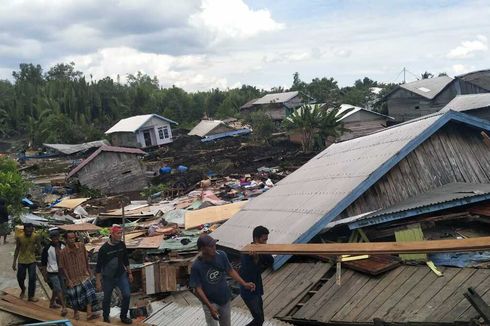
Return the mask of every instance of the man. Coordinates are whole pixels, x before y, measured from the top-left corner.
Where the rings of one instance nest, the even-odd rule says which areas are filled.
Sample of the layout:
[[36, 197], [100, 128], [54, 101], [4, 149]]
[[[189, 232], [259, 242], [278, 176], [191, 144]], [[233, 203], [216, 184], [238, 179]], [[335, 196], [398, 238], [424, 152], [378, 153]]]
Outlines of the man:
[[[274, 260], [272, 255], [262, 255], [252, 254], [254, 255], [241, 254], [241, 263], [240, 274], [243, 279], [248, 282], [253, 282], [256, 286], [255, 292], [250, 291], [241, 285], [240, 291], [240, 295], [250, 311], [252, 315], [253, 319], [247, 326], [262, 326], [264, 322], [264, 316], [262, 295], [264, 294], [262, 279], [261, 274], [266, 268], [272, 266]], [[263, 226], [257, 226], [253, 231], [253, 240], [252, 244], [266, 244], [268, 240], [269, 230]]]
[[231, 266], [225, 253], [222, 251], [216, 251], [216, 240], [208, 235], [201, 235], [197, 241], [197, 246], [200, 252], [200, 256], [195, 260], [191, 268], [190, 283], [190, 287], [194, 289], [196, 295], [202, 302], [206, 320], [208, 326], [217, 326], [219, 321], [219, 326], [231, 326], [231, 292], [226, 281], [226, 273], [241, 285], [251, 291], [255, 291], [255, 285], [250, 282], [245, 282], [235, 270]]
[[[17, 278], [21, 291], [20, 297], [22, 300], [25, 296], [25, 285], [26, 271], [28, 274], [28, 300], [36, 303], [39, 299], [35, 298], [36, 276], [36, 253], [38, 252], [40, 245], [40, 238], [38, 234], [34, 232], [34, 226], [30, 223], [25, 223], [23, 225], [24, 231], [16, 237], [16, 245], [12, 267], [13, 271], [17, 270]], [[16, 266], [16, 262], [18, 262], [17, 269]]]
[[10, 233], [11, 232], [9, 224], [9, 216], [7, 208], [6, 200], [2, 198], [0, 198], [0, 237], [4, 236], [3, 237], [3, 244], [7, 244], [7, 237]]
[[109, 240], [99, 249], [96, 270], [96, 287], [99, 292], [102, 288], [104, 293], [103, 306], [103, 316], [104, 322], [110, 322], [109, 315], [112, 292], [115, 287], [119, 288], [122, 294], [122, 298], [120, 318], [123, 324], [131, 324], [132, 320], [128, 316], [130, 297], [130, 283], [134, 280], [129, 265], [129, 260], [127, 250], [125, 244], [121, 241], [122, 235], [122, 230], [121, 226], [112, 226]]
[[79, 310], [83, 310], [86, 306], [87, 314], [87, 321], [98, 317], [92, 312], [92, 305], [96, 305], [96, 294], [95, 289], [90, 280], [91, 275], [89, 267], [87, 252], [84, 245], [76, 242], [76, 237], [74, 232], [68, 232], [66, 235], [66, 247], [60, 252], [59, 259], [59, 264], [66, 282], [67, 288], [66, 292], [68, 301], [74, 310], [74, 319], [79, 320]]
[[65, 246], [60, 242], [59, 235], [59, 231], [53, 230], [49, 232], [51, 242], [44, 247], [41, 257], [41, 271], [45, 281], [49, 284], [52, 289], [52, 296], [50, 302], [50, 308], [59, 308], [55, 300], [58, 299], [62, 305], [61, 316], [66, 316], [67, 312], [63, 291], [64, 290], [63, 281], [59, 272], [58, 259], [60, 252]]

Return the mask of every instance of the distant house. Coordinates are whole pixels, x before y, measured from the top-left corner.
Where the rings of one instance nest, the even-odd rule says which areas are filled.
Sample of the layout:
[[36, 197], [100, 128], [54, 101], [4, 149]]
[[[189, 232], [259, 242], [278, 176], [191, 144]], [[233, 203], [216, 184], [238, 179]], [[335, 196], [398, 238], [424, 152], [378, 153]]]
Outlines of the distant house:
[[95, 149], [105, 145], [110, 145], [107, 140], [99, 140], [85, 143], [77, 144], [51, 144], [45, 143], [42, 145], [50, 150], [60, 154], [61, 155], [71, 155], [78, 154], [82, 152], [84, 153], [88, 151], [95, 150]]
[[250, 112], [260, 110], [262, 110], [266, 113], [275, 121], [281, 121], [285, 119], [287, 115], [293, 112], [295, 108], [299, 107], [304, 103], [306, 99], [304, 95], [297, 91], [291, 91], [293, 92], [288, 92], [268, 94], [260, 98], [248, 102], [241, 107], [240, 106], [240, 111], [245, 112]]
[[222, 120], [201, 120], [187, 135], [193, 135], [201, 137], [204, 137], [234, 130], [225, 124]]
[[483, 93], [481, 94], [477, 94], [461, 95], [457, 96], [442, 109], [441, 108], [441, 112], [446, 112], [450, 110], [454, 111], [463, 112], [467, 114], [475, 116], [483, 119], [490, 120], [490, 93]]
[[77, 179], [81, 185], [89, 188], [98, 190], [105, 194], [110, 194], [142, 190], [147, 184], [144, 168], [138, 157], [145, 154], [141, 149], [108, 146], [102, 146], [85, 160], [84, 160], [67, 175], [67, 179]]
[[476, 71], [460, 75], [455, 77], [458, 82], [458, 85], [460, 90], [460, 94], [466, 95], [467, 94], [472, 94], [485, 93], [490, 92], [490, 69], [484, 70]]
[[143, 148], [171, 143], [173, 140], [171, 126], [173, 124], [177, 125], [177, 122], [156, 114], [148, 114], [135, 116], [121, 120], [104, 133], [110, 135], [112, 144], [116, 146], [133, 147], [138, 147]]
[[[393, 118], [367, 109], [347, 104], [341, 104], [338, 114], [339, 116], [346, 111], [351, 110], [340, 119], [344, 124], [344, 128], [349, 129], [338, 139], [335, 141], [343, 141], [363, 136], [382, 129], [386, 128], [388, 121], [393, 121]], [[301, 143], [301, 135], [297, 134], [290, 135], [290, 141]], [[315, 104], [307, 105], [312, 109], [316, 104], [325, 109], [325, 103]], [[298, 107], [297, 111], [300, 110]]]
[[393, 90], [392, 92], [385, 96], [389, 116], [393, 117], [398, 122], [402, 122], [426, 115], [434, 113], [439, 111], [457, 95], [459, 91], [454, 79], [448, 76], [442, 76], [433, 78], [424, 79], [413, 82], [400, 85]]

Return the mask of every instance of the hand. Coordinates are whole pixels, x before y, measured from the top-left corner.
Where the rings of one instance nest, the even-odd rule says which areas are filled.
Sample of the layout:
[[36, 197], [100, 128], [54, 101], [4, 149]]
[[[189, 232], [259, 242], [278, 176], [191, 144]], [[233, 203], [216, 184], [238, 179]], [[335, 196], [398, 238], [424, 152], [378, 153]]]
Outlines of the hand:
[[244, 284], [244, 287], [249, 290], [253, 292], [255, 291], [256, 287], [254, 283], [252, 282], [248, 282]]
[[73, 288], [74, 286], [73, 282], [70, 280], [68, 280], [67, 283], [67, 287], [69, 288]]
[[101, 282], [100, 280], [96, 280], [96, 290], [97, 292], [101, 292], [102, 291], [102, 287]]
[[213, 319], [215, 320], [219, 320], [219, 313], [217, 309], [212, 305], [210, 306], [212, 307], [209, 307], [210, 312]]
[[128, 279], [130, 283], [132, 283], [134, 279], [132, 273], [129, 273], [128, 275]]
[[14, 262], [12, 266], [13, 271], [16, 271], [17, 270], [16, 265]]

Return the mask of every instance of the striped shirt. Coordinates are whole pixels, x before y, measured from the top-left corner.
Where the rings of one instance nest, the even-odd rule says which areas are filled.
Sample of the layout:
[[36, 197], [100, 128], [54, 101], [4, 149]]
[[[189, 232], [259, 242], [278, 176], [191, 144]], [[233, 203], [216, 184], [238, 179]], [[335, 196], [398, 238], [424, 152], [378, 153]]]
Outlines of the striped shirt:
[[80, 284], [91, 276], [88, 269], [88, 261], [87, 252], [84, 245], [76, 242], [74, 249], [67, 246], [60, 252], [59, 261], [59, 267], [62, 268], [68, 277], [69, 280], [73, 282], [74, 286]]

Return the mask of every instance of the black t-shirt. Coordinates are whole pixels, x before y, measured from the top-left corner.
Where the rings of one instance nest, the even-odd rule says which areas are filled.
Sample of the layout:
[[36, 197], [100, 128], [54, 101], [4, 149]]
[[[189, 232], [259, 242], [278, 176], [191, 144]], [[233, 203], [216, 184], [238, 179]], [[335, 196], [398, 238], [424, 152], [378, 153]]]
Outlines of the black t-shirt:
[[101, 273], [103, 277], [107, 277], [111, 278], [115, 277], [117, 278], [125, 272], [125, 266], [129, 266], [129, 260], [125, 243], [121, 241], [116, 244], [112, 245], [107, 242], [101, 247], [98, 253], [98, 256], [96, 268], [96, 273]]

